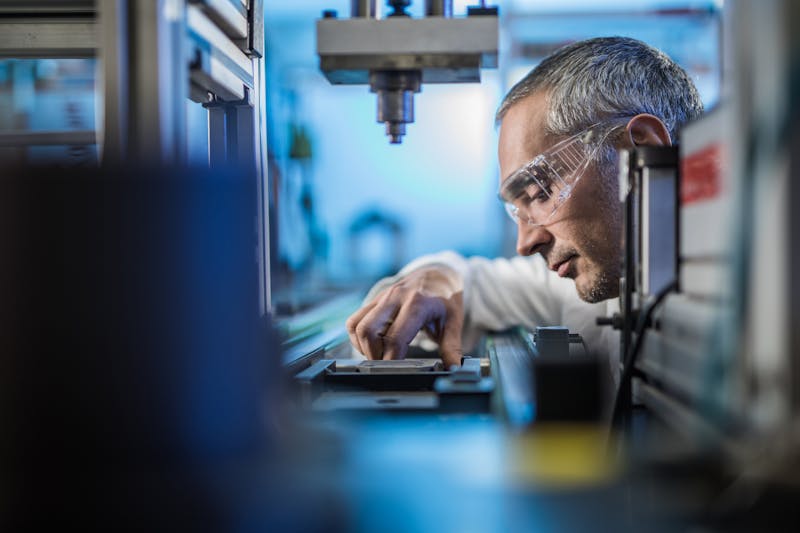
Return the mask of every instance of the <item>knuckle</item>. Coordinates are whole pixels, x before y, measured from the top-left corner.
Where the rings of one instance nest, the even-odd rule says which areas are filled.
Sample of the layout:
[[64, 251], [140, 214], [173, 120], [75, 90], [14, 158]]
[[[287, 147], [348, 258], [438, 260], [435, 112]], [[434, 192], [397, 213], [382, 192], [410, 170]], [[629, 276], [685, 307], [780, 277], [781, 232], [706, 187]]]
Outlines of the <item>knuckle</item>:
[[367, 323], [361, 322], [355, 328], [355, 333], [358, 338], [367, 339], [372, 337], [371, 333], [371, 329]]
[[397, 282], [386, 289], [382, 296], [384, 302], [394, 299], [402, 295], [403, 291], [402, 282]]
[[413, 292], [409, 297], [407, 302], [409, 306], [415, 309], [420, 309], [426, 307], [428, 298], [424, 295], [418, 292]]
[[408, 302], [412, 304], [417, 304], [421, 301], [422, 297], [422, 296], [419, 292], [415, 291], [410, 293], [407, 299]]

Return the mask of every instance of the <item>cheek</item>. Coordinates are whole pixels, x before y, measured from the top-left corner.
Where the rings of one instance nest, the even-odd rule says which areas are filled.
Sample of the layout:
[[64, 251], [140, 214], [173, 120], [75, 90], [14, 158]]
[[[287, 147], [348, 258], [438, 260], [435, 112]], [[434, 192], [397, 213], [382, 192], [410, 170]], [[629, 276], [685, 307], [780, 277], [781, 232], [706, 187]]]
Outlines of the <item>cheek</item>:
[[601, 265], [608, 265], [621, 250], [621, 210], [616, 191], [615, 181], [592, 172], [580, 180], [568, 202], [562, 208], [559, 222], [551, 228], [558, 247], [558, 240], [565, 247], [573, 248], [583, 259], [579, 266], [580, 272], [599, 269]]
[[603, 182], [601, 176], [591, 176], [599, 183], [586, 183], [583, 179], [576, 191], [572, 200], [576, 200], [572, 207], [574, 215], [570, 221], [577, 245], [579, 241], [586, 247], [593, 250], [603, 250], [618, 249], [621, 242], [622, 230], [621, 225], [622, 213], [615, 187], [611, 184]]
[[576, 264], [577, 274], [591, 277], [605, 270], [617, 260], [621, 252], [621, 227], [617, 222], [614, 211], [602, 210], [595, 204], [585, 209], [575, 216], [566, 221], [558, 235], [564, 244], [575, 250], [580, 256]]

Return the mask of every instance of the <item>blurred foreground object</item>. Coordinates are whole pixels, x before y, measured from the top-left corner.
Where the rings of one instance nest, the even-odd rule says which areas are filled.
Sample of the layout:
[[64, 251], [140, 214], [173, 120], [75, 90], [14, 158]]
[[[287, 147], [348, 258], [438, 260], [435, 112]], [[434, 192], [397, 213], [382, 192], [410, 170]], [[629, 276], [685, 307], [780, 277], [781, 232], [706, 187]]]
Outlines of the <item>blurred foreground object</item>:
[[[267, 427], [274, 413], [280, 349], [266, 317], [259, 313], [255, 179], [246, 173], [156, 167], [90, 170], [21, 169], [9, 172], [0, 183], [0, 410], [0, 530], [14, 530], [54, 524], [104, 529], [203, 528], [230, 530], [244, 519], [243, 487], [252, 485], [276, 441]], [[249, 486], [248, 499], [259, 494]], [[262, 470], [259, 483], [269, 479]]]

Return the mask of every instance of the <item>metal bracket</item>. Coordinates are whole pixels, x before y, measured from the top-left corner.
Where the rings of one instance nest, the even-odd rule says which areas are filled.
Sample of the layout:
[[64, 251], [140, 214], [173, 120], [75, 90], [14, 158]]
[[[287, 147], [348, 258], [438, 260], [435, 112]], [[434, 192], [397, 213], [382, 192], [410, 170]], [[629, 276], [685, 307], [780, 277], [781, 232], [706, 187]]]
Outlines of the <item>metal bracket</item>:
[[252, 92], [246, 85], [244, 88], [244, 98], [233, 100], [226, 100], [221, 98], [217, 95], [213, 95], [211, 100], [202, 104], [205, 108], [232, 107], [252, 107], [254, 104]]

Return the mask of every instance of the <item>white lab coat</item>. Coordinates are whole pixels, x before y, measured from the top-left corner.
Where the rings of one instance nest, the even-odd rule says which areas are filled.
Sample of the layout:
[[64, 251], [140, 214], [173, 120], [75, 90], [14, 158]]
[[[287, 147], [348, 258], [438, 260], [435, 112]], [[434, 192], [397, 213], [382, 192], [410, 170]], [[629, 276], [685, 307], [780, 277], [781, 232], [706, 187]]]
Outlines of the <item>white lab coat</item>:
[[[573, 333], [581, 334], [588, 350], [606, 361], [606, 375], [609, 385], [617, 383], [619, 363], [619, 333], [608, 326], [596, 326], [595, 319], [600, 316], [610, 316], [619, 310], [618, 298], [593, 304], [580, 300], [572, 280], [559, 277], [549, 269], [541, 256], [488, 259], [481, 257], [466, 258], [456, 253], [448, 251], [418, 258], [407, 265], [396, 276], [382, 279], [371, 289], [366, 299], [367, 302], [380, 291], [405, 274], [426, 265], [439, 264], [447, 265], [460, 273], [464, 283], [463, 296], [465, 315], [462, 343], [464, 351], [469, 352], [484, 332], [499, 331], [515, 326], [522, 326], [532, 331], [538, 326], [565, 326]], [[420, 334], [414, 342], [430, 349], [436, 346]]]

